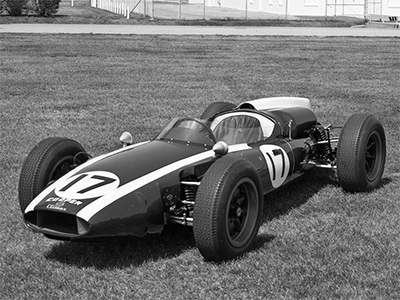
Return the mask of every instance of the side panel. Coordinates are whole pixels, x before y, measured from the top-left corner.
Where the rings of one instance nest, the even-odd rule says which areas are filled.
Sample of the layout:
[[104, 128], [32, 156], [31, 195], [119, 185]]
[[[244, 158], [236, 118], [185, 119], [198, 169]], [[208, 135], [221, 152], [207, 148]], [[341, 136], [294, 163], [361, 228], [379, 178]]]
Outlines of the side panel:
[[241, 151], [234, 154], [234, 155], [250, 161], [256, 168], [258, 170], [261, 181], [263, 193], [265, 194], [282, 186], [291, 181], [293, 176], [297, 162], [295, 160], [295, 156], [289, 143], [283, 139], [277, 139], [266, 143], [260, 143], [254, 144], [245, 151]]
[[307, 139], [309, 138], [304, 138], [302, 139], [295, 139], [288, 142], [292, 150], [293, 155], [294, 159], [294, 171], [293, 169], [294, 174], [303, 173], [303, 167], [301, 164], [304, 160], [306, 156], [309, 151], [309, 149], [306, 143]]
[[286, 184], [291, 180], [294, 169], [295, 162], [293, 152], [291, 147], [284, 139], [260, 145], [258, 147], [263, 159], [263, 168], [260, 173], [261, 181], [262, 181], [264, 194], [265, 194]]

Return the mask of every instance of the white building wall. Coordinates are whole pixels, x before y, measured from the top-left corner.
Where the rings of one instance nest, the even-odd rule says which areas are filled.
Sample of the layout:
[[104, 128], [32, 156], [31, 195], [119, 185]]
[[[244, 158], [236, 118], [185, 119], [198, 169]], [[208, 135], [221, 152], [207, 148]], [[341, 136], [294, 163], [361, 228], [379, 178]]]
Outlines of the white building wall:
[[262, 1], [262, 6], [264, 10], [270, 13], [280, 14], [284, 15], [286, 11], [286, 0], [259, 0]]
[[385, 15], [392, 16], [396, 16], [400, 17], [400, 0], [382, 0], [384, 1], [382, 9], [382, 14]]
[[[287, 15], [310, 16], [339, 16], [343, 15], [350, 16], [364, 16], [365, 11], [365, 1], [369, 1], [368, 6], [369, 10], [368, 14], [378, 14], [390, 16], [400, 16], [400, 0], [205, 0], [206, 6], [211, 6], [235, 9], [246, 10], [246, 5], [248, 11], [258, 11], [277, 14]], [[199, 1], [197, 0], [189, 0], [189, 3], [193, 1]]]

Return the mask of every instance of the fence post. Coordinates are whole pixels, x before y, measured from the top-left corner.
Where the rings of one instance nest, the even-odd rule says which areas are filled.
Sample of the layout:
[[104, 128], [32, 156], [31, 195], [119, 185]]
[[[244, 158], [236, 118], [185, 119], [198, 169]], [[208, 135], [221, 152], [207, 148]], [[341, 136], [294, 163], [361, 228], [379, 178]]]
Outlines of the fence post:
[[288, 0], [286, 0], [285, 7], [285, 19], [288, 19]]
[[325, 20], [327, 20], [328, 8], [328, 0], [326, 0], [325, 7]]
[[[334, 17], [336, 17], [337, 11], [337, 0], [335, 0], [335, 4], [334, 13]], [[367, 1], [369, 0], [365, 0]]]
[[154, 20], [154, 0], [151, 0], [150, 3], [151, 7], [150, 8], [150, 20]]

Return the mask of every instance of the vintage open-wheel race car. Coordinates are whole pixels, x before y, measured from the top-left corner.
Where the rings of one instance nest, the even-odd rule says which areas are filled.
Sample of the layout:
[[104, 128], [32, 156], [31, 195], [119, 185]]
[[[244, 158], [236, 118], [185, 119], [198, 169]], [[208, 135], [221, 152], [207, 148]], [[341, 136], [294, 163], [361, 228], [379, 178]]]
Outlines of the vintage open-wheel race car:
[[[208, 260], [218, 261], [235, 258], [252, 248], [255, 242], [262, 217], [263, 199], [266, 194], [291, 182], [313, 168], [331, 168], [337, 171], [338, 180], [343, 189], [350, 192], [367, 192], [379, 186], [384, 169], [386, 152], [386, 144], [383, 126], [375, 116], [368, 114], [353, 114], [342, 128], [321, 125], [310, 107], [310, 99], [291, 97], [275, 97], [249, 101], [236, 105], [225, 102], [217, 102], [210, 105], [199, 118], [174, 118], [154, 139], [132, 145], [132, 136], [126, 132], [120, 137], [123, 147], [112, 152], [92, 158], [78, 142], [67, 138], [51, 137], [39, 142], [29, 154], [22, 167], [19, 185], [19, 200], [25, 224], [33, 230], [53, 239], [76, 241], [90, 241], [109, 237], [126, 236], [142, 237], [147, 234], [160, 233], [169, 222], [193, 227], [195, 243], [202, 255]], [[333, 136], [336, 129], [341, 131], [337, 136]]]

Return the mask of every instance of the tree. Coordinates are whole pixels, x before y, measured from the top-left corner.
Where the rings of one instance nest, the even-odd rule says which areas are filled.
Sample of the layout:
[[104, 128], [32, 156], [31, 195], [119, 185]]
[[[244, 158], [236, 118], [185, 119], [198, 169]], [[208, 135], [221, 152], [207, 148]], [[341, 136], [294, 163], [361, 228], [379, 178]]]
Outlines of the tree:
[[34, 11], [40, 16], [47, 17], [52, 16], [56, 14], [59, 8], [59, 5], [61, 0], [36, 0], [34, 4]]
[[10, 16], [18, 16], [22, 15], [23, 10], [27, 8], [26, 7], [28, 2], [28, 0], [6, 0], [4, 1], [3, 1], [5, 5], [4, 10], [7, 11]]

